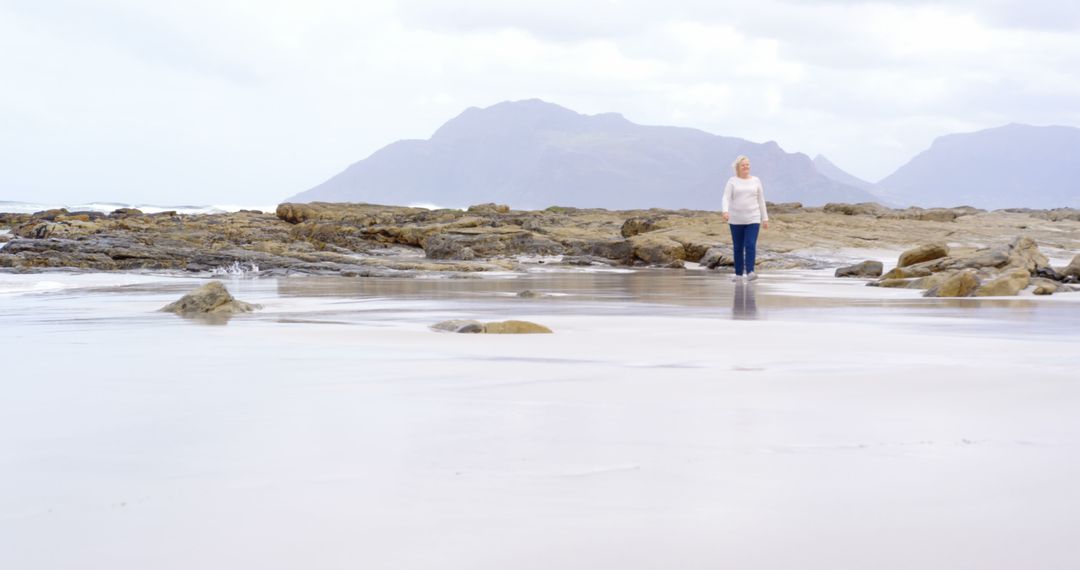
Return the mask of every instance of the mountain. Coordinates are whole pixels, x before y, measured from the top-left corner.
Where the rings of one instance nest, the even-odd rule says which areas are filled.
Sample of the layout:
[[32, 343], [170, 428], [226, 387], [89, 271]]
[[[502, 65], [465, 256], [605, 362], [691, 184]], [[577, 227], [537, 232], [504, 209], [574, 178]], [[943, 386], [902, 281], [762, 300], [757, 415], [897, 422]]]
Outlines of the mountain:
[[809, 206], [832, 202], [859, 202], [875, 200], [869, 192], [824, 177], [805, 154], [784, 152], [775, 142], [755, 143], [737, 138], [719, 136], [689, 128], [638, 125], [615, 113], [584, 115], [537, 99], [500, 103], [487, 108], [470, 108], [438, 129], [429, 140], [403, 140], [388, 145], [316, 187], [291, 197], [289, 201], [342, 201], [399, 204], [435, 204], [450, 208], [485, 202], [506, 203], [517, 209], [541, 209], [552, 205], [622, 209], [655, 207], [710, 209], [720, 208], [722, 187], [732, 173], [730, 164], [740, 153], [751, 157], [754, 174], [762, 179], [768, 200], [775, 202], [800, 201]]
[[813, 160], [815, 168], [824, 176], [839, 183], [867, 192], [874, 196], [874, 201], [889, 206], [898, 206], [899, 202], [896, 197], [880, 186], [857, 177], [848, 173], [840, 168], [819, 153]]
[[1080, 129], [1063, 126], [1035, 126], [1019, 124], [1011, 124], [971, 133], [945, 135], [934, 140], [931, 147], [878, 183], [901, 203], [928, 207], [967, 205], [990, 209], [1013, 207], [1047, 208], [1064, 207], [1080, 207]]

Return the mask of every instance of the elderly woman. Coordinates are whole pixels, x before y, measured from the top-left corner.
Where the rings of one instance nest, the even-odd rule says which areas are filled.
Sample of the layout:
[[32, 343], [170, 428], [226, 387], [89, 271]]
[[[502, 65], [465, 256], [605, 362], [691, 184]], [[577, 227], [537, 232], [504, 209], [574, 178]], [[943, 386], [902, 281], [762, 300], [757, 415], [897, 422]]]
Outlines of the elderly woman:
[[755, 271], [756, 243], [760, 228], [768, 229], [768, 217], [762, 183], [757, 177], [750, 175], [750, 160], [745, 156], [739, 156], [732, 165], [737, 176], [730, 177], [725, 187], [722, 202], [722, 214], [731, 231], [734, 251], [735, 275], [732, 281], [741, 282], [745, 279], [751, 281], [757, 279]]

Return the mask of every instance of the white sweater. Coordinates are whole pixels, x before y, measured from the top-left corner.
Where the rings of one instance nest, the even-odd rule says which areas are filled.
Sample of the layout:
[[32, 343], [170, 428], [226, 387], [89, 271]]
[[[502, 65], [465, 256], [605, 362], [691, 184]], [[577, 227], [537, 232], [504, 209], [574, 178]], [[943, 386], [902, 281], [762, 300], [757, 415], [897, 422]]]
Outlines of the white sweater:
[[745, 179], [734, 176], [728, 180], [724, 190], [722, 202], [722, 211], [730, 214], [729, 224], [751, 224], [769, 221], [764, 197], [763, 187], [759, 179], [755, 176]]

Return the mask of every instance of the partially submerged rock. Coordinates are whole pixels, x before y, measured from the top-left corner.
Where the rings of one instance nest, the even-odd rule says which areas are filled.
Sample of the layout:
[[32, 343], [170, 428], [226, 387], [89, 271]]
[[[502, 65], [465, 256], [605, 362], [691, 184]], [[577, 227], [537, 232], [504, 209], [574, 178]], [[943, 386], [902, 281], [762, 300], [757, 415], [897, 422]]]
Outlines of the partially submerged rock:
[[450, 320], [435, 324], [431, 328], [437, 331], [461, 333], [510, 334], [549, 334], [553, 332], [549, 327], [526, 321], [513, 320], [483, 323], [473, 320]]
[[187, 316], [194, 315], [230, 315], [251, 312], [262, 306], [237, 300], [229, 293], [222, 283], [216, 281], [212, 281], [186, 295], [177, 301], [163, 307], [161, 311], [174, 313]]

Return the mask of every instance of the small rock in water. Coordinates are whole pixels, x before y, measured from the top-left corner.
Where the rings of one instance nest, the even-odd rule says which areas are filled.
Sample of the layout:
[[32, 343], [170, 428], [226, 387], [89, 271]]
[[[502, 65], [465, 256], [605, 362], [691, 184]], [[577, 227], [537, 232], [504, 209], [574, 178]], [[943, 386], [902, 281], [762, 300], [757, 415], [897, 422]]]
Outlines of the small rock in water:
[[524, 290], [517, 293], [516, 296], [520, 298], [537, 298], [542, 296], [542, 294], [538, 292], [531, 290]]
[[201, 314], [228, 315], [251, 312], [261, 306], [237, 300], [229, 294], [224, 285], [217, 281], [212, 281], [190, 293], [175, 302], [163, 307], [161, 311], [175, 313], [181, 315], [196, 315]]

